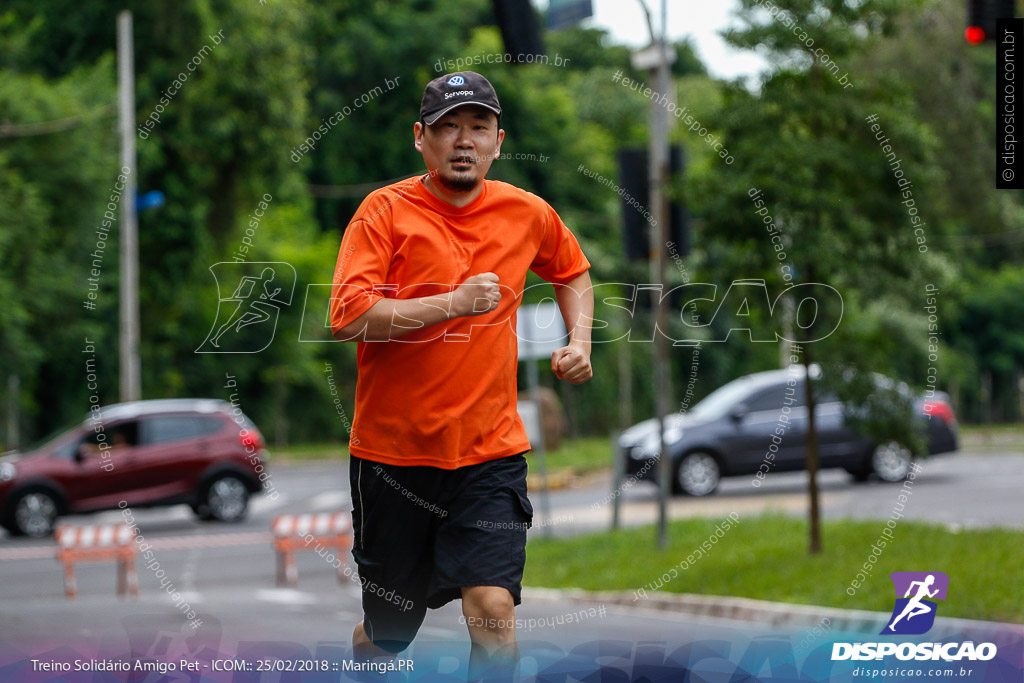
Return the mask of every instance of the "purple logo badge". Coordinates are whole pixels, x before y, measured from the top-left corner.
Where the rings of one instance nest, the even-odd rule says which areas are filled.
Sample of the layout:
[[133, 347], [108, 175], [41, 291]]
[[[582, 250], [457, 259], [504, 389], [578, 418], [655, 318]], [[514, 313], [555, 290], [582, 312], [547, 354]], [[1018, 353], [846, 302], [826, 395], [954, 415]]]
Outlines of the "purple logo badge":
[[896, 600], [890, 621], [880, 634], [917, 635], [926, 633], [933, 626], [938, 604], [933, 600], [945, 600], [949, 584], [949, 577], [944, 572], [933, 571], [929, 572], [895, 572], [890, 575], [894, 585]]

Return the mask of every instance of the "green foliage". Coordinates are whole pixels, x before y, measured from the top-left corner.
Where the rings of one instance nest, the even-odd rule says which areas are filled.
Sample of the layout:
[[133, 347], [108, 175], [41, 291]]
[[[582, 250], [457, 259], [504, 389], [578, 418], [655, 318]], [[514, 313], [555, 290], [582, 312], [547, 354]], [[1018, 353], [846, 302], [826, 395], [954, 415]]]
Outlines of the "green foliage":
[[854, 365], [831, 364], [827, 369], [827, 373], [821, 384], [822, 389], [833, 392], [842, 402], [845, 423], [856, 433], [870, 435], [877, 445], [894, 441], [906, 447], [917, 457], [927, 457], [927, 442], [922, 423], [918, 420], [914, 393], [904, 384]]
[[[112, 231], [100, 225], [118, 173], [111, 132], [113, 83], [111, 59], [107, 58], [55, 80], [7, 69], [0, 71], [0, 111], [5, 122], [17, 127], [0, 139], [0, 294], [5, 302], [0, 313], [0, 376], [6, 388], [7, 378], [16, 375], [20, 384], [19, 395], [6, 398], [18, 403], [28, 422], [52, 413], [80, 416], [88, 407], [83, 350], [88, 338], [97, 347], [97, 383], [106, 392], [116, 385], [116, 358], [104, 344], [104, 327], [117, 309], [114, 298], [118, 253]], [[97, 309], [91, 317], [83, 313], [83, 302], [88, 301], [89, 277], [94, 278]], [[23, 124], [53, 122], [43, 127], [30, 127]]]
[[975, 344], [975, 355], [982, 369], [1000, 373], [1011, 373], [1024, 367], [1024, 330], [1019, 323], [1024, 317], [1024, 299], [1021, 295], [1024, 290], [1024, 268], [1017, 266], [1007, 266], [997, 271], [987, 273], [970, 289], [963, 304], [962, 327], [967, 342]]
[[[139, 191], [161, 190], [167, 205], [139, 216], [143, 387], [145, 396], [226, 396], [225, 373], [236, 375], [244, 408], [275, 443], [346, 438], [327, 376], [350, 418], [355, 384], [355, 345], [299, 341], [300, 330], [324, 333], [316, 314], [303, 317], [308, 285], [330, 283], [342, 230], [370, 189], [423, 169], [411, 135], [424, 85], [463, 59], [505, 51], [487, 0], [363, 2], [185, 0], [177, 3], [133, 3], [137, 118], [147, 135], [137, 138]], [[772, 298], [786, 285], [769, 235], [748, 194], [756, 187], [785, 242], [786, 260], [801, 281], [824, 281], [844, 295], [843, 324], [812, 350], [826, 366], [877, 370], [921, 389], [930, 368], [924, 285], [936, 285], [941, 293], [940, 383], [972, 407], [987, 399], [978, 377], [988, 372], [1005, 416], [1015, 415], [1022, 332], [1017, 299], [1023, 218], [1019, 196], [991, 190], [992, 51], [965, 48], [960, 33], [963, 12], [941, 1], [791, 0], [785, 19], [744, 0], [740, 27], [726, 36], [734, 44], [768, 53], [772, 66], [756, 90], [711, 79], [689, 43], [677, 43], [673, 97], [729, 149], [736, 162], [726, 166], [707, 142], [676, 119], [671, 139], [686, 151], [687, 171], [669, 190], [693, 215], [694, 253], [669, 277], [725, 284], [739, 278], [765, 278]], [[114, 24], [124, 1], [8, 0], [0, 18], [0, 293], [8, 303], [0, 314], [0, 386], [17, 374], [23, 430], [29, 438], [80, 416], [88, 403], [81, 349], [87, 337], [96, 345], [98, 389], [102, 403], [117, 401], [118, 249], [115, 230], [106, 243], [95, 311], [83, 309], [98, 228], [118, 173]], [[647, 144], [647, 99], [611, 79], [618, 70], [636, 82], [650, 79], [630, 66], [629, 50], [598, 29], [573, 28], [544, 35], [552, 61], [545, 65], [469, 64], [493, 80], [504, 106], [505, 154], [533, 154], [533, 159], [498, 158], [490, 175], [537, 193], [554, 206], [584, 244], [596, 283], [647, 281], [648, 265], [624, 261], [621, 246], [622, 201], [613, 189], [579, 172], [580, 165], [618, 183], [616, 152]], [[246, 259], [291, 263], [298, 277], [293, 305], [283, 310], [273, 345], [260, 354], [197, 354], [219, 305], [210, 266], [233, 257], [262, 196], [272, 196]], [[594, 381], [562, 392], [581, 433], [603, 434], [620, 421], [620, 384], [631, 380], [633, 420], [653, 414], [650, 345], [629, 344], [629, 376], [620, 377], [622, 320], [596, 332]], [[778, 347], [734, 337], [703, 347], [691, 382], [692, 349], [674, 348], [672, 379], [677, 399], [692, 384], [695, 400], [735, 376], [778, 365]], [[925, 220], [928, 252], [922, 254], [897, 182], [866, 118], [873, 113], [892, 142]], [[295, 163], [294, 150], [346, 106], [352, 110]], [[708, 333], [719, 333], [738, 318], [726, 310]], [[842, 70], [814, 59], [810, 39]], [[651, 328], [643, 311], [634, 327]]]
[[[718, 163], [696, 178], [690, 196], [700, 197], [700, 240], [706, 247], [698, 262], [720, 282], [760, 276], [777, 289], [792, 283], [825, 283], [843, 297], [823, 300], [808, 314], [794, 300], [796, 339], [821, 339], [803, 346], [806, 357], [846, 372], [830, 372], [832, 389], [852, 401], [862, 425], [876, 441], [895, 437], [915, 444], [909, 407], [891, 410], [899, 395], [881, 396], [870, 380], [869, 370], [907, 379], [908, 369], [922, 367], [921, 343], [906, 344], [912, 330], [922, 330], [925, 285], [941, 277], [949, 262], [939, 256], [919, 250], [909, 209], [923, 204], [941, 175], [933, 159], [937, 139], [912, 116], [898, 79], [856, 79], [856, 87], [849, 87], [808, 49], [808, 42], [825, 47], [833, 62], [871, 49], [891, 23], [881, 18], [893, 9], [891, 3], [807, 0], [786, 4], [790, 11], [773, 18], [751, 1], [744, 2], [746, 26], [727, 35], [735, 45], [766, 49], [779, 66], [756, 94], [737, 84], [728, 88], [716, 118], [735, 164]], [[894, 171], [913, 180], [915, 204], [907, 205]], [[838, 331], [822, 339], [827, 330], [814, 320], [841, 320]], [[887, 137], [896, 154], [888, 158], [880, 143]], [[770, 240], [774, 229], [781, 233], [782, 251]], [[901, 429], [896, 414], [907, 420]]]

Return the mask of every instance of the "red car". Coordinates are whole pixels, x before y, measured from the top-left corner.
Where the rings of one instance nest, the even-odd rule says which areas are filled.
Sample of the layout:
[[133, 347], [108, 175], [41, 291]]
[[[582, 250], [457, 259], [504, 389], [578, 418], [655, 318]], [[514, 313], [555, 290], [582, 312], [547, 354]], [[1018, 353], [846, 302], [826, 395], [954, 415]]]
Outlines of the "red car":
[[69, 429], [27, 453], [0, 457], [0, 524], [14, 535], [46, 536], [53, 532], [57, 516], [128, 507], [150, 507], [188, 503], [200, 519], [236, 522], [245, 518], [249, 496], [262, 491], [268, 476], [263, 461], [267, 456], [260, 433], [238, 407], [218, 399], [169, 399], [116, 404], [91, 411], [79, 426]]

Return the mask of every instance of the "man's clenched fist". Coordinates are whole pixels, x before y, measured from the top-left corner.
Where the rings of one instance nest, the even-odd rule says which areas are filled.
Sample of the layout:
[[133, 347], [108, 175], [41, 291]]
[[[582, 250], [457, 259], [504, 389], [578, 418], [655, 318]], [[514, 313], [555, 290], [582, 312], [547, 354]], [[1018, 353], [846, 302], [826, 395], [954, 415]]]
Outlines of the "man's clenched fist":
[[581, 348], [570, 343], [570, 345], [561, 348], [553, 352], [551, 363], [552, 370], [559, 379], [564, 379], [573, 384], [580, 384], [592, 378], [593, 374], [589, 353]]
[[496, 309], [501, 301], [501, 293], [498, 283], [499, 277], [491, 272], [484, 272], [470, 277], [457, 287], [453, 293], [451, 311], [453, 317], [472, 316], [484, 314]]

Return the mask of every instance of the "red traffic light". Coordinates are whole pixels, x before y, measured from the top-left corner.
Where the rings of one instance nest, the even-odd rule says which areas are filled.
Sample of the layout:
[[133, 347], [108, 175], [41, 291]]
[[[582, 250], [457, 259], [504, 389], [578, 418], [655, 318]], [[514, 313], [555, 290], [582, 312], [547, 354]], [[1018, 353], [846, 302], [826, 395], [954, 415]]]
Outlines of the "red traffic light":
[[983, 43], [986, 37], [985, 32], [980, 26], [968, 26], [965, 31], [965, 37], [968, 43], [974, 45], [979, 45]]

